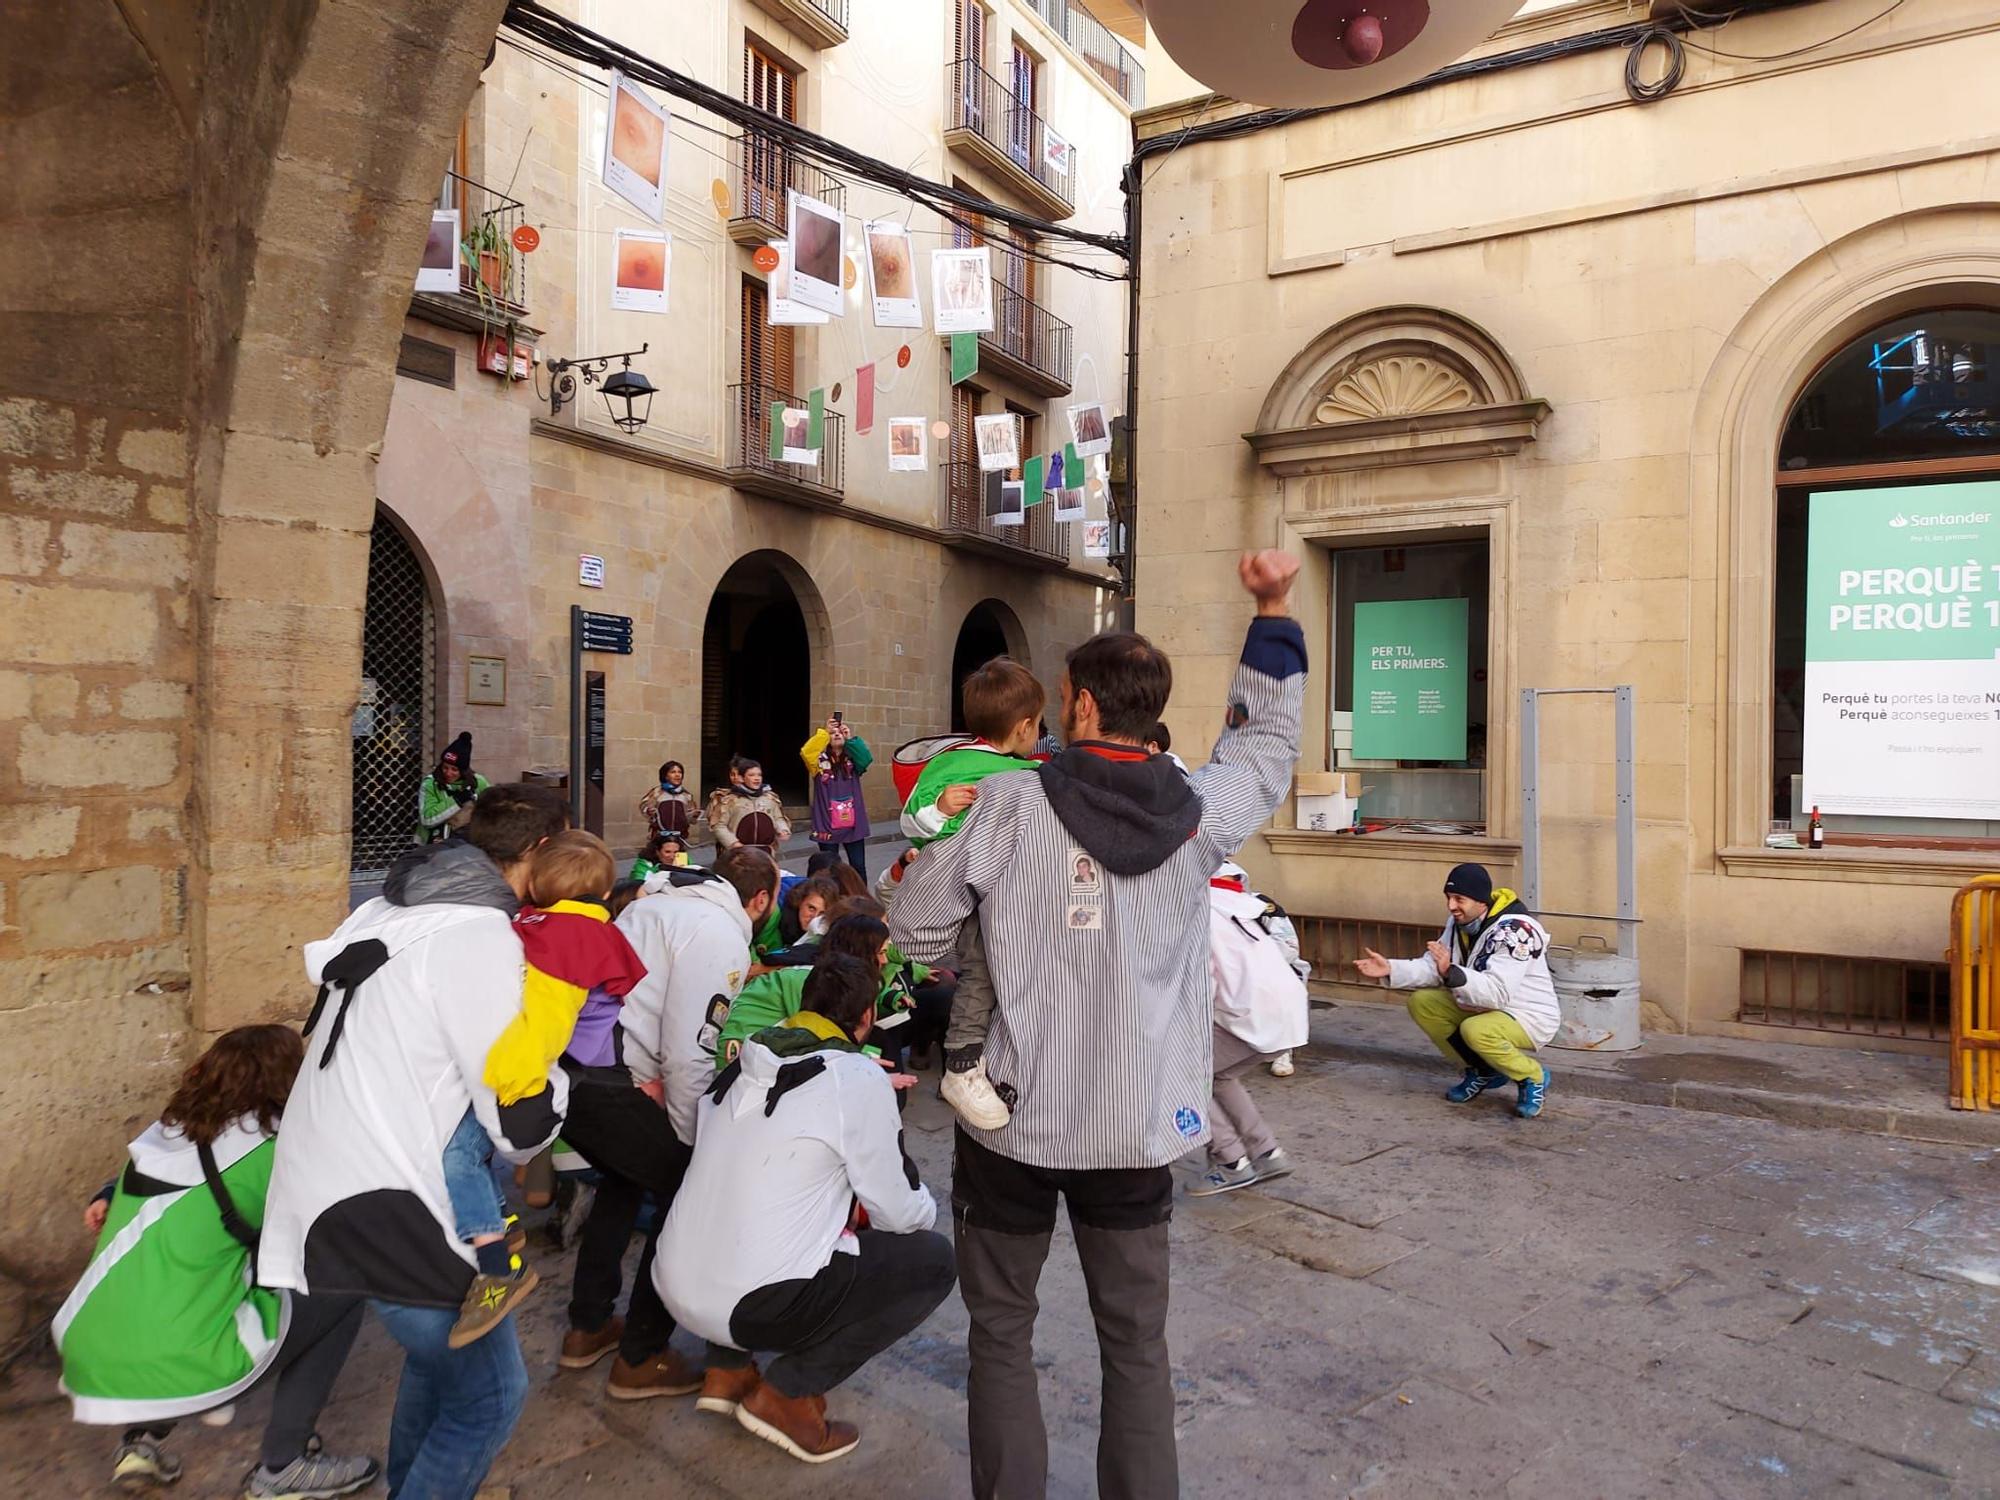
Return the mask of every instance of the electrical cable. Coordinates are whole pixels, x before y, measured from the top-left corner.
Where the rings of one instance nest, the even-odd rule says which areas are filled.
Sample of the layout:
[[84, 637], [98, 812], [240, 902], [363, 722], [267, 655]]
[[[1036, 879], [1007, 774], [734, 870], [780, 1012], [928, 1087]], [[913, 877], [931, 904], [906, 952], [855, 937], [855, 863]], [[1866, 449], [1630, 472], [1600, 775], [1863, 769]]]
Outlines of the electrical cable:
[[[1648, 103], [1664, 98], [1680, 85], [1686, 74], [1686, 55], [1680, 36], [1663, 27], [1655, 27], [1633, 41], [1628, 51], [1624, 71], [1624, 82], [1627, 93], [1635, 102]], [[1648, 82], [1643, 77], [1642, 66], [1646, 53], [1656, 43], [1665, 47], [1667, 59], [1666, 66], [1659, 79]]]
[[1886, 18], [1902, 6], [1907, 0], [1893, 0], [1884, 10], [1834, 35], [1798, 48], [1775, 54], [1755, 54], [1731, 52], [1688, 38], [1686, 45], [1712, 56], [1735, 61], [1766, 62], [1785, 61], [1804, 56], [1840, 41]]

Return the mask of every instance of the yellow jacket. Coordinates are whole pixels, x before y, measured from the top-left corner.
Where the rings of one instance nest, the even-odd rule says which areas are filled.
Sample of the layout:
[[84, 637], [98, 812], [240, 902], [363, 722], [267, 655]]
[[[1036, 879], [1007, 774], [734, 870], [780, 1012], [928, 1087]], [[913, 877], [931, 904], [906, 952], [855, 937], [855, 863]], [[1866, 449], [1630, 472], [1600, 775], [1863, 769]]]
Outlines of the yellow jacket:
[[615, 996], [623, 996], [644, 977], [645, 969], [621, 931], [610, 925], [607, 909], [593, 902], [564, 900], [545, 908], [524, 908], [514, 921], [527, 959], [521, 1010], [488, 1050], [483, 1081], [505, 1105], [537, 1093], [546, 1086], [549, 1070], [568, 1046], [579, 1014], [591, 990], [598, 987]]

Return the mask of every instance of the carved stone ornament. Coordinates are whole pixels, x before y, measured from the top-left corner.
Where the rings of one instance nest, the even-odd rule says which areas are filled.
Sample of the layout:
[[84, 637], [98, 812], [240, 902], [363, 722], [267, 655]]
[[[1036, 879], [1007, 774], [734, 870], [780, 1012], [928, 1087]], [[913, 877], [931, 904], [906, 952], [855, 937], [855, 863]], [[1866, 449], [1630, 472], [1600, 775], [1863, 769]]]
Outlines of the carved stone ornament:
[[1313, 423], [1322, 425], [1465, 410], [1479, 403], [1480, 398], [1465, 377], [1451, 366], [1425, 356], [1391, 355], [1362, 364], [1337, 380], [1314, 410]]

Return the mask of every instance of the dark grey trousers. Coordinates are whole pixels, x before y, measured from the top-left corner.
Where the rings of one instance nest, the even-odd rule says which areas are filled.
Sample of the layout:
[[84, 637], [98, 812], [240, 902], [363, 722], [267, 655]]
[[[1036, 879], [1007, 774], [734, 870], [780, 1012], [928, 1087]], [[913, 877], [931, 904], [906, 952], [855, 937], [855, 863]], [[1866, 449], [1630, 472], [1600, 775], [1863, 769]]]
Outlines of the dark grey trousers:
[[1097, 1478], [1101, 1500], [1171, 1500], [1179, 1494], [1173, 1394], [1166, 1336], [1172, 1179], [1168, 1168], [1054, 1172], [1002, 1158], [961, 1131], [957, 1134], [954, 1211], [960, 1284], [970, 1317], [968, 1419], [973, 1493], [980, 1500], [1044, 1500], [1047, 1488], [1047, 1438], [1033, 1357], [1038, 1281], [1049, 1250], [1059, 1196], [1066, 1199], [1100, 1345], [1102, 1392]]

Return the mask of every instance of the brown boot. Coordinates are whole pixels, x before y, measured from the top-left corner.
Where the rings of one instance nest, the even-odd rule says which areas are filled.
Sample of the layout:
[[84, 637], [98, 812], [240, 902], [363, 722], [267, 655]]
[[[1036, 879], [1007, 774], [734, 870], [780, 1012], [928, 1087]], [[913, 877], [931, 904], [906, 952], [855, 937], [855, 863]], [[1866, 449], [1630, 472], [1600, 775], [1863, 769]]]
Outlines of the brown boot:
[[613, 1316], [599, 1329], [593, 1332], [572, 1328], [565, 1335], [559, 1355], [559, 1367], [572, 1370], [589, 1368], [616, 1350], [622, 1337], [624, 1322], [623, 1317]]
[[859, 1444], [859, 1430], [850, 1423], [827, 1421], [825, 1396], [786, 1398], [762, 1380], [739, 1405], [736, 1415], [740, 1425], [805, 1462], [819, 1464], [846, 1455]]
[[619, 1400], [641, 1400], [657, 1397], [690, 1395], [702, 1388], [704, 1376], [675, 1351], [668, 1349], [639, 1365], [630, 1364], [621, 1355], [614, 1361], [607, 1386], [609, 1397]]
[[740, 1368], [709, 1366], [705, 1372], [700, 1396], [697, 1402], [697, 1410], [733, 1417], [744, 1399], [761, 1384], [761, 1376], [754, 1362]]

